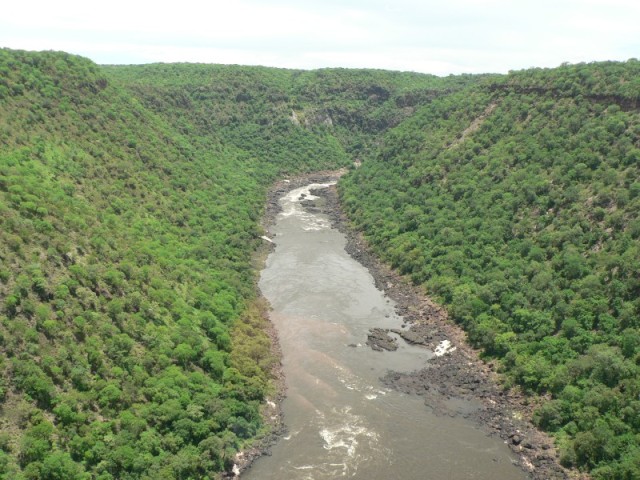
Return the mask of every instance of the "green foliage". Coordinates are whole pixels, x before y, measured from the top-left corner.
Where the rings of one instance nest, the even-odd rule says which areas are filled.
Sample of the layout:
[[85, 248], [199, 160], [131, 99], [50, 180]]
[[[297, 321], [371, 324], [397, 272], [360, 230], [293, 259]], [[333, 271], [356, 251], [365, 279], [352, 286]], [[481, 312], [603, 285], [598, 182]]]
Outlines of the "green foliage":
[[447, 81], [430, 76], [366, 70], [306, 72], [255, 67], [188, 65], [100, 67], [80, 57], [54, 52], [31, 53], [1, 49], [0, 58], [0, 309], [6, 384], [1, 385], [5, 401], [25, 403], [53, 420], [51, 435], [34, 437], [16, 417], [11, 421], [22, 449], [1, 459], [7, 470], [27, 478], [202, 478], [232, 466], [233, 455], [263, 428], [259, 405], [272, 389], [270, 376], [273, 360], [261, 310], [255, 304], [255, 271], [250, 257], [258, 244], [265, 191], [277, 176], [346, 166], [374, 149], [376, 135], [410, 115], [421, 99], [434, 98], [471, 81], [465, 77]]
[[205, 478], [232, 466], [235, 453], [263, 429], [259, 405], [272, 390], [269, 373], [274, 363], [261, 307], [255, 299], [255, 273], [250, 254], [258, 247], [265, 191], [277, 176], [346, 166], [364, 160], [340, 185], [345, 208], [382, 256], [449, 305], [452, 317], [468, 330], [471, 342], [500, 359], [508, 375], [532, 392], [548, 392], [554, 397], [535, 414], [540, 425], [557, 433], [565, 464], [591, 469], [595, 478], [637, 478], [640, 405], [638, 401], [640, 226], [638, 62], [569, 66], [497, 76], [436, 77], [409, 73], [331, 69], [308, 72], [257, 67], [194, 65], [98, 66], [80, 57], [54, 52], [31, 53], [0, 49], [0, 364], [2, 368], [0, 399], [19, 413], [2, 418], [14, 436], [1, 444], [0, 471], [4, 478], [71, 479]]
[[325, 69], [314, 71], [287, 70], [270, 68], [215, 65], [153, 64], [141, 66], [118, 66], [106, 67], [109, 73], [123, 82], [147, 107], [169, 118], [179, 131], [204, 139], [216, 138], [280, 167], [283, 172], [313, 171], [330, 161], [345, 167], [355, 159], [369, 156], [377, 146], [378, 134], [399, 123], [413, 113], [418, 104], [457, 89], [471, 81], [470, 77], [463, 76], [445, 80], [429, 75], [370, 70]]
[[550, 393], [553, 399], [535, 414], [539, 426], [557, 433], [565, 464], [593, 471], [594, 478], [636, 478], [640, 425], [633, 419], [638, 407], [640, 296], [640, 245], [637, 229], [639, 164], [637, 154], [640, 125], [640, 62], [626, 61], [530, 70], [490, 78], [459, 93], [434, 100], [387, 134], [378, 155], [343, 179], [339, 187], [346, 211], [381, 256], [447, 304], [451, 317], [468, 331], [470, 341], [490, 355], [500, 358], [506, 374], [531, 393]]

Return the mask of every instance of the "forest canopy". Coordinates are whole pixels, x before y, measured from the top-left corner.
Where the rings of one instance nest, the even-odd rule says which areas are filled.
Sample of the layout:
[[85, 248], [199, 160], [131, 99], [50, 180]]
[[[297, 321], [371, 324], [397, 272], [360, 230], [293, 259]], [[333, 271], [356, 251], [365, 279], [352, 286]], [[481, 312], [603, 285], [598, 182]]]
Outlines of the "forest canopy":
[[637, 478], [640, 474], [640, 282], [640, 61], [569, 65], [554, 69], [534, 69], [488, 79], [465, 90], [433, 101], [383, 137], [383, 146], [374, 158], [341, 182], [342, 202], [357, 227], [363, 230], [378, 254], [446, 305], [451, 317], [466, 329], [470, 342], [500, 363], [509, 383], [521, 386], [527, 392], [551, 397], [533, 415], [537, 424], [557, 437], [564, 465], [592, 471], [594, 478]]
[[304, 172], [350, 167], [339, 186], [344, 209], [378, 254], [446, 305], [452, 318], [467, 330], [469, 341], [501, 365], [508, 387], [516, 386], [544, 400], [534, 416], [538, 425], [556, 436], [565, 465], [591, 471], [596, 479], [640, 477], [640, 219], [640, 62], [635, 60], [534, 69], [502, 75], [435, 76], [375, 70], [328, 69], [312, 71], [219, 65], [159, 64], [136, 66], [99, 66], [86, 59], [60, 52], [28, 52], [0, 49], [0, 479], [207, 479], [232, 466], [235, 454], [266, 429], [259, 410], [273, 390], [269, 373], [274, 362], [261, 305], [256, 296], [253, 254], [259, 246], [266, 189], [277, 178]]
[[[155, 65], [136, 67], [101, 67], [84, 58], [57, 52], [36, 53], [1, 49], [0, 54], [0, 350], [0, 478], [15, 479], [184, 479], [207, 478], [232, 467], [236, 452], [265, 429], [259, 409], [273, 389], [270, 376], [273, 359], [261, 304], [256, 300], [254, 252], [259, 244], [266, 189], [282, 175], [348, 166], [356, 152], [371, 150], [373, 133], [398, 123], [411, 112], [396, 107], [396, 97], [443, 89], [444, 82], [432, 76], [370, 71], [301, 72], [262, 68], [186, 65]], [[334, 91], [333, 105], [325, 103]]]

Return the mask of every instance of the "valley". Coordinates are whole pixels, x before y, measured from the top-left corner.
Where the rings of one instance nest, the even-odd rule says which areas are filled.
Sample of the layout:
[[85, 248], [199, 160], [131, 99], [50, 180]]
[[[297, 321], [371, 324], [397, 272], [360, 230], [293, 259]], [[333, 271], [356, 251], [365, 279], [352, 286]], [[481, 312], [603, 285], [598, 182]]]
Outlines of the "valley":
[[[493, 75], [436, 76], [376, 70], [327, 69], [314, 71], [201, 64], [101, 65], [63, 52], [30, 52], [2, 49], [0, 53], [0, 288], [1, 398], [0, 476], [19, 479], [208, 478], [232, 470], [239, 453], [270, 432], [262, 413], [278, 392], [272, 373], [281, 360], [273, 348], [266, 311], [257, 289], [260, 265], [255, 253], [264, 247], [266, 198], [273, 182], [319, 171], [345, 169], [336, 190], [343, 225], [367, 248], [345, 245], [356, 261], [371, 253], [393, 270], [375, 277], [414, 330], [403, 338], [429, 338], [430, 349], [446, 339], [420, 324], [433, 311], [444, 323], [453, 322], [466, 331], [451, 339], [458, 349], [484, 361], [478, 382], [458, 381], [470, 373], [449, 371], [447, 380], [424, 370], [411, 376], [408, 364], [399, 374], [376, 371], [386, 388], [423, 395], [433, 411], [463, 410], [468, 395], [504, 396], [529, 411], [534, 426], [552, 435], [544, 465], [599, 479], [635, 478], [639, 473], [640, 258], [640, 113], [640, 63], [636, 60], [571, 65]], [[480, 419], [519, 451], [534, 437], [518, 433], [519, 425], [496, 424], [492, 414]], [[404, 301], [393, 298], [393, 287], [401, 281], [416, 292]], [[381, 326], [401, 346], [401, 326]]]

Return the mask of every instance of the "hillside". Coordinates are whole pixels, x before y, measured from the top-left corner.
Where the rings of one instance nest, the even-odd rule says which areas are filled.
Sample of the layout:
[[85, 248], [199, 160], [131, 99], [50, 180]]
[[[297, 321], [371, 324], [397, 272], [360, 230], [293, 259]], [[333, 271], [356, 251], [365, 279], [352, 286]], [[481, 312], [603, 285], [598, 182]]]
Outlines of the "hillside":
[[433, 101], [384, 136], [378, 154], [342, 180], [340, 187], [343, 204], [357, 228], [362, 230], [377, 253], [446, 305], [451, 317], [468, 331], [469, 340], [489, 357], [497, 358], [510, 383], [549, 399], [533, 415], [540, 428], [554, 432], [561, 448], [563, 464], [592, 472], [595, 479], [640, 478], [640, 237], [640, 61], [570, 65], [550, 70], [536, 69], [490, 78], [465, 90]]
[[[208, 478], [232, 466], [234, 454], [263, 429], [260, 406], [272, 391], [269, 375], [273, 360], [255, 287], [256, 270], [251, 260], [262, 233], [259, 225], [268, 186], [278, 176], [351, 165], [353, 152], [371, 151], [374, 136], [412, 113], [418, 98], [443, 94], [464, 84], [468, 79], [453, 80], [450, 87], [434, 76], [368, 71], [299, 72], [260, 68], [189, 65], [161, 65], [138, 67], [100, 67], [83, 58], [55, 52], [32, 53], [0, 49], [0, 341], [0, 479]], [[336, 96], [330, 111], [327, 98]]]
[[[0, 55], [0, 259], [0, 323], [2, 382], [2, 428], [0, 468], [4, 478], [198, 478], [230, 466], [236, 450], [261, 428], [259, 407], [269, 389], [268, 372], [272, 361], [261, 317], [253, 305], [255, 272], [249, 258], [257, 245], [266, 185], [282, 170], [297, 172], [299, 167], [260, 162], [244, 150], [218, 142], [213, 135], [204, 145], [195, 143], [122, 89], [97, 66], [88, 60], [60, 53], [30, 53], [1, 50]], [[335, 168], [346, 163], [340, 148], [324, 148], [322, 157], [312, 157], [314, 168]]]
[[378, 254], [446, 305], [451, 317], [466, 329], [471, 342], [502, 367], [507, 383], [536, 397], [535, 422], [556, 435], [564, 463], [601, 479], [640, 478], [640, 62], [583, 64], [497, 75], [447, 77], [372, 70], [329, 69], [312, 71], [218, 65], [162, 64], [139, 66], [99, 66], [83, 58], [56, 52], [34, 53], [1, 49], [0, 66], [0, 479], [77, 479], [208, 478], [232, 466], [234, 454], [264, 430], [259, 408], [273, 391], [268, 374], [274, 361], [255, 287], [256, 271], [251, 259], [261, 241], [260, 221], [268, 186], [280, 176], [363, 164], [341, 179], [340, 192], [344, 209]]
[[414, 113], [416, 105], [459, 89], [478, 79], [469, 76], [443, 79], [430, 75], [370, 70], [326, 69], [313, 71], [289, 70], [261, 67], [188, 64], [152, 64], [141, 66], [110, 66], [104, 68], [146, 106], [162, 116], [190, 138], [216, 138], [253, 154], [262, 161], [277, 162], [292, 171], [300, 170], [301, 161], [307, 170], [317, 170], [316, 158], [324, 157], [334, 149], [348, 154], [350, 160], [365, 157], [376, 149], [379, 134], [396, 125]]

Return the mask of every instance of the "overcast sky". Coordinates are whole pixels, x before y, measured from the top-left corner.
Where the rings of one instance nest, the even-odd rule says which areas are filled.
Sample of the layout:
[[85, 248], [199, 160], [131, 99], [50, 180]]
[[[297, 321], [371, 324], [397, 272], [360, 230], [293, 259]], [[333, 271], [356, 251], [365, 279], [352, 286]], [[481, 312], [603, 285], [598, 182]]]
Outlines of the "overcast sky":
[[0, 47], [34, 50], [62, 50], [88, 57], [99, 63], [194, 62], [259, 65], [307, 69], [325, 67], [365, 67], [424, 72], [440, 75], [464, 73], [502, 72], [530, 67], [554, 67], [564, 62], [572, 63], [605, 60], [623, 60], [640, 57], [640, 0], [325, 0], [271, 1], [249, 0], [186, 0], [174, 1], [154, 0], [15, 0], [3, 5], [0, 20]]

